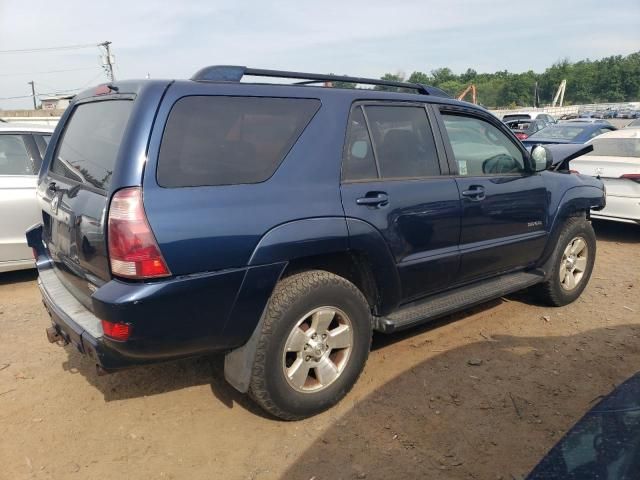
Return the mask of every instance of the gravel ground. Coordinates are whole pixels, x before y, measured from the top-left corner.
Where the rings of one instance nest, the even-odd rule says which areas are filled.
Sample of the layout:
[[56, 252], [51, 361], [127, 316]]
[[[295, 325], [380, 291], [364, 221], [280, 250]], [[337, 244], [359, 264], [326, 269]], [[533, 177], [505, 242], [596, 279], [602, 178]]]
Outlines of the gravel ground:
[[365, 372], [352, 392], [336, 408], [309, 420], [287, 424], [268, 417], [223, 382], [221, 357], [186, 360], [97, 377], [91, 364], [71, 349], [48, 344], [43, 332], [49, 321], [40, 301], [33, 272], [17, 272], [0, 276], [0, 479], [272, 479], [279, 478], [311, 480], [364, 478], [503, 479], [521, 478], [597, 400], [638, 370], [640, 351], [640, 227], [625, 224], [597, 223], [598, 253], [594, 274], [586, 291], [576, 303], [559, 309], [533, 305], [525, 291], [419, 328], [389, 337], [376, 336]]

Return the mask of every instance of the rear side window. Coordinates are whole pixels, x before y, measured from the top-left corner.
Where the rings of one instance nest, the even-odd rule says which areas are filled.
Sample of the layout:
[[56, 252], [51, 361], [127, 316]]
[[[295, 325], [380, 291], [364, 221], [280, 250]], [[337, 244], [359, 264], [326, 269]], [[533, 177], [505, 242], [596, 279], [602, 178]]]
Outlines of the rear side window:
[[354, 109], [350, 118], [348, 134], [344, 157], [342, 176], [343, 180], [348, 181], [354, 181], [371, 179], [375, 179], [378, 177], [372, 145], [361, 105]]
[[78, 105], [68, 121], [56, 151], [51, 168], [52, 172], [82, 183], [104, 190], [108, 189], [119, 149], [133, 104], [131, 100], [109, 100]]
[[380, 172], [381, 178], [412, 178], [441, 175], [434, 141], [428, 121], [425, 109], [421, 107], [395, 106], [366, 106], [365, 111], [368, 120]]
[[267, 180], [275, 171], [320, 106], [320, 101], [315, 99], [249, 97], [190, 96], [178, 100], [171, 110], [165, 129], [160, 150], [157, 172], [158, 183], [165, 187], [176, 187], [257, 183]]
[[34, 173], [31, 160], [26, 146], [23, 137], [19, 135], [0, 134], [0, 175], [33, 175]]

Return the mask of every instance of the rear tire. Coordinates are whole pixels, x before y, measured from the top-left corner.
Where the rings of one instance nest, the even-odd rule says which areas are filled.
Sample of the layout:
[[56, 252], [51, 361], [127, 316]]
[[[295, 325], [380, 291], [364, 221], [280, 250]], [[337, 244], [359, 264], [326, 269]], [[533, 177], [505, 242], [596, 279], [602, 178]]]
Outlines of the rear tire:
[[546, 281], [536, 286], [535, 290], [538, 297], [543, 303], [553, 306], [562, 306], [573, 302], [579, 297], [589, 281], [594, 266], [596, 251], [596, 237], [591, 223], [583, 218], [569, 218], [565, 224], [559, 236], [555, 249], [549, 262], [550, 268]]
[[368, 356], [372, 334], [372, 319], [368, 303], [358, 288], [346, 279], [325, 271], [313, 270], [292, 275], [279, 282], [269, 302], [256, 352], [249, 389], [249, 394], [257, 404], [273, 415], [285, 420], [296, 420], [311, 416], [330, 408], [343, 398], [357, 381]]

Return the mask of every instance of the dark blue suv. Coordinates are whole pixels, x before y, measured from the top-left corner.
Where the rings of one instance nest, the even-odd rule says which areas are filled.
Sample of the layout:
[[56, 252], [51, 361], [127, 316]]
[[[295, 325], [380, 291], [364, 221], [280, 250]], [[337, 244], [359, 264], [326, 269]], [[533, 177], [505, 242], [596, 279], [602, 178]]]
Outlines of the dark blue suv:
[[[587, 283], [594, 263], [596, 244], [589, 218], [590, 209], [604, 207], [605, 197], [601, 181], [569, 172], [568, 161], [582, 146], [538, 147], [530, 154], [503, 123], [484, 109], [452, 99], [438, 89], [418, 84], [227, 66], [205, 68], [188, 80], [117, 81], [78, 94], [56, 128], [39, 176], [38, 195], [43, 222], [26, 232], [37, 262], [40, 290], [54, 325], [46, 331], [50, 342], [72, 343], [105, 373], [137, 365], [218, 351], [225, 352], [225, 378], [276, 417], [296, 420], [319, 412], [338, 402], [356, 382], [368, 355], [372, 331], [394, 332], [529, 286], [549, 304], [562, 305], [577, 299]], [[294, 85], [239, 82], [244, 76], [297, 78]], [[379, 89], [331, 88], [334, 81], [383, 86]]]

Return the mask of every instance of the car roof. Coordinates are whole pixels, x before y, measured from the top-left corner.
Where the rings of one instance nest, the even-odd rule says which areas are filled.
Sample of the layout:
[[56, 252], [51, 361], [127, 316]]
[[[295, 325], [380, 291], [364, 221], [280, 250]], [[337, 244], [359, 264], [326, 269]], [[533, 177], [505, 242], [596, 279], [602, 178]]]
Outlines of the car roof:
[[623, 139], [627, 138], [636, 139], [640, 139], [640, 129], [631, 128], [629, 129], [620, 129], [609, 132], [604, 133], [595, 138], [598, 138], [596, 139], [611, 138]]
[[514, 116], [519, 115], [528, 115], [530, 119], [536, 119], [538, 116], [543, 115], [549, 115], [550, 117], [550, 114], [546, 112], [528, 112], [524, 111], [520, 112], [516, 111], [517, 112], [510, 112], [505, 114], [504, 113], [502, 118]]
[[29, 124], [19, 123], [0, 123], [0, 133], [5, 132], [22, 132], [45, 133], [53, 133], [55, 127], [46, 125]]

